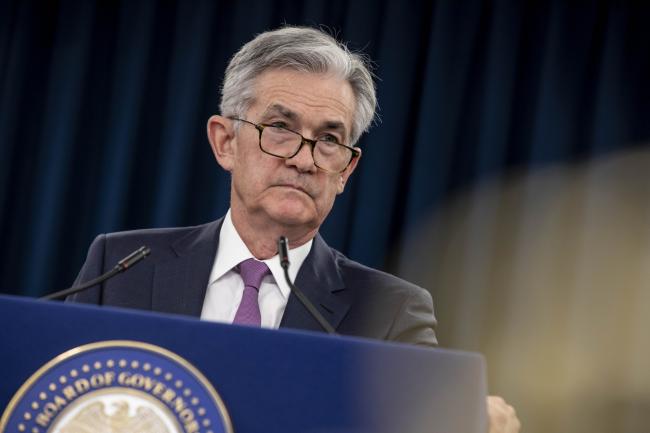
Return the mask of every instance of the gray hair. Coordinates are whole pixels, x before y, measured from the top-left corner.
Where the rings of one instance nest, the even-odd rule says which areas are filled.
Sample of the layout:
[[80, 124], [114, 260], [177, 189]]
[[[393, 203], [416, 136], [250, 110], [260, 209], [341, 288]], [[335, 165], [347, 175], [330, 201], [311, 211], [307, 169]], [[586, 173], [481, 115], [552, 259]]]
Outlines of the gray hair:
[[314, 28], [287, 26], [279, 29], [262, 33], [246, 44], [233, 56], [226, 70], [224, 81], [221, 91], [222, 95], [220, 109], [223, 116], [243, 117], [254, 101], [254, 80], [264, 72], [271, 69], [290, 69], [303, 72], [316, 73], [331, 73], [348, 81], [352, 88], [356, 101], [356, 106], [350, 136], [350, 145], [355, 145], [362, 133], [369, 129], [374, 118], [377, 104], [375, 88], [368, 58], [364, 55], [350, 52], [344, 44], [322, 31]]

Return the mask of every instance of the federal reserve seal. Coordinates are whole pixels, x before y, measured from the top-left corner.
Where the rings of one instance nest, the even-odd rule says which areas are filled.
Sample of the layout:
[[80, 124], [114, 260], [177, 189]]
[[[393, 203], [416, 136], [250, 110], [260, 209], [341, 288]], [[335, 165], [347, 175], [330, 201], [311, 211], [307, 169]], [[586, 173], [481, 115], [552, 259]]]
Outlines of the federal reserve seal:
[[44, 365], [26, 381], [13, 397], [0, 420], [0, 433], [78, 433], [82, 432], [109, 433], [232, 433], [230, 418], [220, 397], [205, 377], [187, 361], [172, 352], [154, 345], [132, 341], [105, 341], [85, 345], [69, 350]]

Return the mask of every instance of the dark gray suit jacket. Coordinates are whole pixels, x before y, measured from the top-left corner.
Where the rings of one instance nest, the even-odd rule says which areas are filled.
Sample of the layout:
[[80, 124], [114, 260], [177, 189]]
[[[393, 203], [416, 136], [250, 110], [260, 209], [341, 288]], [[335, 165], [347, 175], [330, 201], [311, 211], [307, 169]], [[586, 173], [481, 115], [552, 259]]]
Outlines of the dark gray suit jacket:
[[[75, 285], [92, 279], [111, 269], [118, 261], [142, 245], [150, 247], [151, 255], [143, 262], [99, 286], [88, 289], [69, 298], [73, 301], [195, 316], [200, 316], [209, 278], [219, 242], [219, 236], [222, 219], [204, 225], [192, 227], [130, 231], [98, 236], [92, 244]], [[341, 334], [435, 346], [436, 340], [434, 330], [435, 322], [431, 297], [426, 290], [386, 273], [362, 265], [349, 259], [328, 246], [318, 234], [296, 278], [295, 282], [334, 328]], [[294, 295], [290, 295], [280, 327], [318, 331], [322, 330]]]

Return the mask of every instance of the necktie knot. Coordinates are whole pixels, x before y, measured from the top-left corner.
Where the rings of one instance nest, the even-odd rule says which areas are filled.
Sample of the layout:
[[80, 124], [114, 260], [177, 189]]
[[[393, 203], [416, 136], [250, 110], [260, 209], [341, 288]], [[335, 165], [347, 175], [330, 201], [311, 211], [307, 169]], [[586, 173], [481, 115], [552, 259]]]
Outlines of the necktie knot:
[[259, 290], [263, 278], [271, 272], [265, 263], [252, 258], [250, 258], [240, 263], [239, 266], [240, 274], [245, 286], [249, 286]]

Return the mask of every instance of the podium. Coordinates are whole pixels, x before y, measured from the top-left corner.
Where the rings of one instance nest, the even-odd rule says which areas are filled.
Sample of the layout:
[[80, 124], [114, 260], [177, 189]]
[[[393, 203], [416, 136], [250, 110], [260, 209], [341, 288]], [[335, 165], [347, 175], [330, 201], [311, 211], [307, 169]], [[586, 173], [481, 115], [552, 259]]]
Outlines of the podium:
[[206, 322], [194, 318], [114, 308], [42, 301], [0, 295], [0, 366], [3, 378], [0, 382], [0, 406], [3, 410], [23, 383], [42, 366], [62, 353], [81, 345], [108, 340], [129, 340], [154, 344], [177, 354], [188, 361], [206, 377], [220, 395], [230, 416], [235, 433], [281, 432], [286, 433], [485, 433], [487, 424], [485, 401], [486, 391], [484, 359], [477, 354], [292, 330], [269, 330]]

